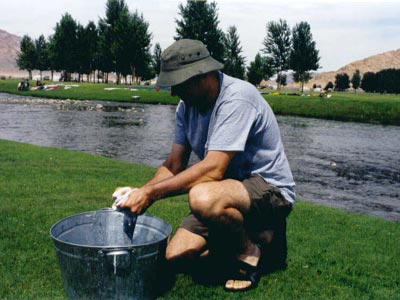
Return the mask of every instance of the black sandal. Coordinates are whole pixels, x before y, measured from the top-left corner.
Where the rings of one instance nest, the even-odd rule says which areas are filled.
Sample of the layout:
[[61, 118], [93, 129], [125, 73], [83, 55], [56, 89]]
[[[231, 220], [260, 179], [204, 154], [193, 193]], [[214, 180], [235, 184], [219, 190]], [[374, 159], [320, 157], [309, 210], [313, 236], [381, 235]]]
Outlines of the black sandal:
[[252, 284], [245, 288], [241, 288], [237, 289], [233, 288], [228, 288], [225, 286], [225, 290], [227, 291], [234, 292], [238, 292], [247, 291], [256, 287], [257, 286], [260, 279], [260, 275], [258, 267], [253, 266], [245, 262], [239, 260], [239, 261], [236, 262], [236, 269], [232, 273], [230, 277], [225, 283], [229, 280], [233, 280], [248, 281]]

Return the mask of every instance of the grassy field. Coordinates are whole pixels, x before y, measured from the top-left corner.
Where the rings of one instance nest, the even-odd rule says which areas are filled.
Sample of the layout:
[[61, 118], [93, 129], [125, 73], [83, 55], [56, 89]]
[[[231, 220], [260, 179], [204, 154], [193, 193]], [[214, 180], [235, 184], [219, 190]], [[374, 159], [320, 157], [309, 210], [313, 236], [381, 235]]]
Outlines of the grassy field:
[[[400, 125], [400, 95], [362, 94], [340, 92], [334, 92], [331, 98], [321, 98], [318, 93], [311, 94], [309, 97], [293, 96], [289, 93], [283, 92], [281, 94], [273, 93], [263, 95], [277, 115], [292, 115], [346, 121], [391, 125]], [[132, 96], [140, 96], [139, 103], [168, 104], [178, 104], [178, 98], [170, 96], [169, 91], [162, 90], [157, 92], [154, 87], [150, 87], [136, 91], [132, 91], [126, 86], [119, 86], [107, 84], [98, 84], [80, 83], [78, 87], [73, 87], [66, 90], [62, 88], [58, 90], [44, 91], [28, 91], [21, 92], [16, 90], [17, 80], [2, 80], [0, 83], [0, 92], [5, 92], [17, 94], [49, 98], [89, 100], [132, 101]], [[104, 90], [106, 88], [123, 88], [116, 90], [108, 91]]]
[[391, 125], [400, 125], [400, 95], [392, 95], [370, 94], [365, 93], [359, 94], [344, 92], [334, 92], [331, 98], [322, 98], [317, 94], [308, 97], [284, 95], [274, 95], [273, 93], [264, 96], [273, 109], [276, 114], [287, 115], [294, 115], [342, 121], [349, 121], [380, 124]]
[[[60, 86], [60, 89], [56, 90], [18, 91], [16, 88], [19, 81], [13, 80], [0, 80], [0, 92], [4, 92], [21, 95], [39, 97], [45, 98], [62, 99], [93, 100], [119, 101], [126, 102], [133, 102], [132, 96], [140, 96], [140, 100], [137, 101], [142, 103], [167, 104], [177, 104], [179, 100], [178, 98], [170, 96], [170, 92], [165, 90], [156, 91], [155, 87], [139, 86], [141, 87], [110, 84], [79, 83], [61, 83], [65, 85], [79, 85], [79, 87], [72, 87], [66, 90], [64, 86]], [[104, 90], [110, 88], [115, 90]], [[44, 84], [49, 84], [51, 83], [44, 82]]]
[[[78, 213], [111, 206], [111, 194], [117, 185], [141, 185], [155, 172], [153, 168], [114, 160], [98, 156], [60, 149], [41, 147], [1, 140], [0, 141], [0, 299], [19, 300], [48, 300], [65, 299], [65, 296], [49, 230], [54, 223], [62, 218]], [[352, 299], [400, 300], [400, 294], [400, 223], [388, 221], [311, 204], [299, 200], [288, 220], [289, 261], [287, 270], [274, 273], [263, 277], [258, 288], [246, 293], [225, 293], [222, 287], [208, 287], [195, 283], [188, 275], [179, 275], [172, 289], [160, 298], [164, 300], [201, 299], [247, 299], [251, 300], [280, 299]], [[166, 220], [176, 229], [180, 221], [188, 212], [185, 195], [157, 202], [148, 212]]]

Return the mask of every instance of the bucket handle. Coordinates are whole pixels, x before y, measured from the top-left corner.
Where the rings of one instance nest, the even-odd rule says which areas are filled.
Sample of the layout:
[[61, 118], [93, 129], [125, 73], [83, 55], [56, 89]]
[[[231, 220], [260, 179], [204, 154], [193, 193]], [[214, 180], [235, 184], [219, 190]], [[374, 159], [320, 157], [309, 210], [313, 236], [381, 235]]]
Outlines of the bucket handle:
[[98, 252], [101, 258], [102, 269], [105, 275], [124, 276], [128, 276], [132, 268], [132, 263], [136, 262], [135, 255], [135, 249], [102, 249]]

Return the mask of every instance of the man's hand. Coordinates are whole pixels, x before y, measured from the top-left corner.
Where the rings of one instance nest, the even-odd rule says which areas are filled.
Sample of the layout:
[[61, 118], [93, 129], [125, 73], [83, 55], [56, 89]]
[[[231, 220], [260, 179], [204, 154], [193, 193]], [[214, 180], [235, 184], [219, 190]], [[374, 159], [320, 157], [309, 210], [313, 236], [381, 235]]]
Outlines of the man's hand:
[[120, 188], [115, 191], [113, 195], [114, 202], [113, 207], [118, 208], [128, 208], [132, 213], [136, 213], [140, 214], [144, 212], [153, 202], [150, 196], [150, 187], [145, 186], [140, 188], [134, 188], [128, 187]]
[[126, 201], [128, 196], [130, 192], [136, 189], [137, 188], [127, 187], [117, 187], [113, 194], [112, 193], [112, 198], [114, 201], [113, 205], [112, 206], [113, 209], [117, 209], [119, 203]]

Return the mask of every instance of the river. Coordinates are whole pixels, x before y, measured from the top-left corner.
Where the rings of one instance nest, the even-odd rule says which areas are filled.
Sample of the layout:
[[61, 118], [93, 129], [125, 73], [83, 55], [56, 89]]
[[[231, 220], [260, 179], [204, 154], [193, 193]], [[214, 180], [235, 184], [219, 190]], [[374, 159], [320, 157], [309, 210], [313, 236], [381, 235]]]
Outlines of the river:
[[[283, 141], [296, 183], [296, 191], [298, 198], [316, 203], [400, 222], [400, 127], [341, 122], [298, 117], [278, 116]], [[0, 138], [44, 146], [59, 147], [93, 153], [121, 160], [145, 164], [156, 167], [160, 165], [168, 154], [173, 133], [175, 107], [171, 106], [93, 101], [72, 101], [48, 100], [0, 94]]]

